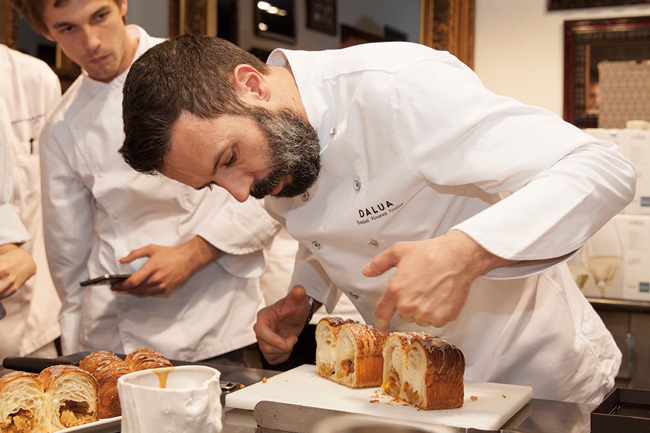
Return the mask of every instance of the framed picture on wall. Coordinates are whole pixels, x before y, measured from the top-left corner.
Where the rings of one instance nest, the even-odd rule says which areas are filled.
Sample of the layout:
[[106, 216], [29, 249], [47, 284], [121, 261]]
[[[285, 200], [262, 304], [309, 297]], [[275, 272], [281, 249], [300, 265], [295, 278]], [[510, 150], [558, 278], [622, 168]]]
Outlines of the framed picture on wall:
[[615, 6], [639, 4], [650, 4], [650, 0], [548, 0], [548, 10], [561, 10], [582, 8]]
[[565, 120], [581, 128], [595, 128], [598, 124], [599, 100], [599, 88], [598, 65], [601, 61], [617, 61], [630, 60], [641, 61], [650, 59], [650, 16], [620, 18], [565, 21], [564, 26], [564, 101], [563, 114]]
[[336, 0], [306, 0], [307, 4], [307, 22], [306, 27], [310, 29], [317, 30], [328, 34], [335, 35], [337, 34], [337, 23]]

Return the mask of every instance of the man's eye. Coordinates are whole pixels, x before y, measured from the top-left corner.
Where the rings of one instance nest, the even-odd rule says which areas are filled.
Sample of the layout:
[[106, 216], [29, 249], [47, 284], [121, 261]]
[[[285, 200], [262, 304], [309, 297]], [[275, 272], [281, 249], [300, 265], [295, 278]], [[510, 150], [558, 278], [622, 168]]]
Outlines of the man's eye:
[[232, 165], [236, 162], [236, 154], [233, 152], [230, 158], [225, 164], [226, 167], [230, 167]]

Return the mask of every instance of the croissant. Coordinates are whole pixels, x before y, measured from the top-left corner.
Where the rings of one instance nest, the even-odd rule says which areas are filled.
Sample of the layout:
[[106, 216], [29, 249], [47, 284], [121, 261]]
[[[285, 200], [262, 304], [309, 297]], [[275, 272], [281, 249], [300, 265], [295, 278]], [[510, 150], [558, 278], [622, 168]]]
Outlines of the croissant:
[[47, 412], [47, 407], [43, 388], [35, 374], [17, 371], [8, 374], [0, 378], [0, 433], [16, 433], [49, 432], [53, 431]]
[[140, 348], [133, 351], [126, 356], [125, 361], [132, 371], [137, 371], [156, 368], [168, 367], [172, 367], [172, 363], [166, 357], [156, 350], [148, 348]]
[[324, 317], [317, 324], [315, 334], [317, 344], [316, 357], [316, 363], [317, 373], [323, 377], [330, 379], [334, 376], [335, 372], [336, 353], [338, 333], [343, 325], [357, 322], [350, 319], [345, 320], [339, 317]]
[[464, 355], [460, 349], [443, 339], [437, 338], [424, 333], [406, 332], [401, 333], [397, 332], [390, 335], [386, 342], [383, 354], [384, 360], [382, 389], [387, 393], [422, 409], [448, 409], [462, 407], [464, 399], [464, 384], [463, 379], [465, 367]]
[[90, 373], [96, 379], [98, 386], [98, 405], [97, 414], [100, 419], [115, 417], [121, 415], [121, 407], [117, 387], [117, 380], [122, 376], [131, 372], [131, 370], [126, 362], [109, 351], [96, 351], [85, 357], [80, 363], [80, 368]]
[[43, 370], [37, 377], [42, 386], [46, 397], [50, 422], [56, 431], [89, 423], [97, 420], [97, 382], [91, 374], [81, 368], [70, 365], [54, 365]]

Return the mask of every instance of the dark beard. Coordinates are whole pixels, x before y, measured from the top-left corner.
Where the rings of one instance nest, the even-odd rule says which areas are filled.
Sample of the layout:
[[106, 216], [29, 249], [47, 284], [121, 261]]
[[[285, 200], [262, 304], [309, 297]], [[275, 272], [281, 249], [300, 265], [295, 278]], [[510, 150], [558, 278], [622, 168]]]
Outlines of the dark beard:
[[286, 198], [295, 197], [304, 193], [312, 186], [317, 179], [320, 171], [320, 148], [318, 136], [313, 127], [298, 116], [286, 110], [274, 113], [262, 108], [252, 107], [250, 114], [265, 133], [269, 148], [269, 156], [271, 167], [271, 172], [266, 178], [256, 181], [251, 188], [250, 195], [258, 199], [265, 198], [282, 180], [286, 181], [282, 189], [275, 197], [282, 197]]

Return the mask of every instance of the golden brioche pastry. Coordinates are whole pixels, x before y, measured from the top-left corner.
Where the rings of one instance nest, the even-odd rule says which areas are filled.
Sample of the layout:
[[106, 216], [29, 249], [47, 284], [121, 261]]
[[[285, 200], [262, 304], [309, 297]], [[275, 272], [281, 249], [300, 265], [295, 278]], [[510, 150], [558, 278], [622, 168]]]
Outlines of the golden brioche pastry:
[[465, 360], [462, 351], [452, 344], [442, 339], [424, 333], [410, 332], [397, 332], [389, 335], [385, 345], [383, 354], [384, 360], [382, 389], [387, 393], [422, 409], [448, 409], [462, 407], [464, 398], [464, 384], [463, 379], [465, 367]]
[[318, 374], [326, 378], [330, 379], [335, 373], [336, 350], [337, 344], [338, 334], [342, 326], [346, 324], [359, 323], [350, 319], [346, 320], [339, 317], [324, 317], [317, 324], [315, 334], [317, 344], [316, 357], [316, 366]]
[[382, 354], [383, 346], [386, 338], [372, 327], [352, 320], [344, 320], [338, 317], [327, 317], [320, 320], [316, 329], [316, 340], [317, 344], [316, 359], [316, 365], [318, 374], [337, 383], [353, 388], [360, 388], [381, 385], [383, 361]]

